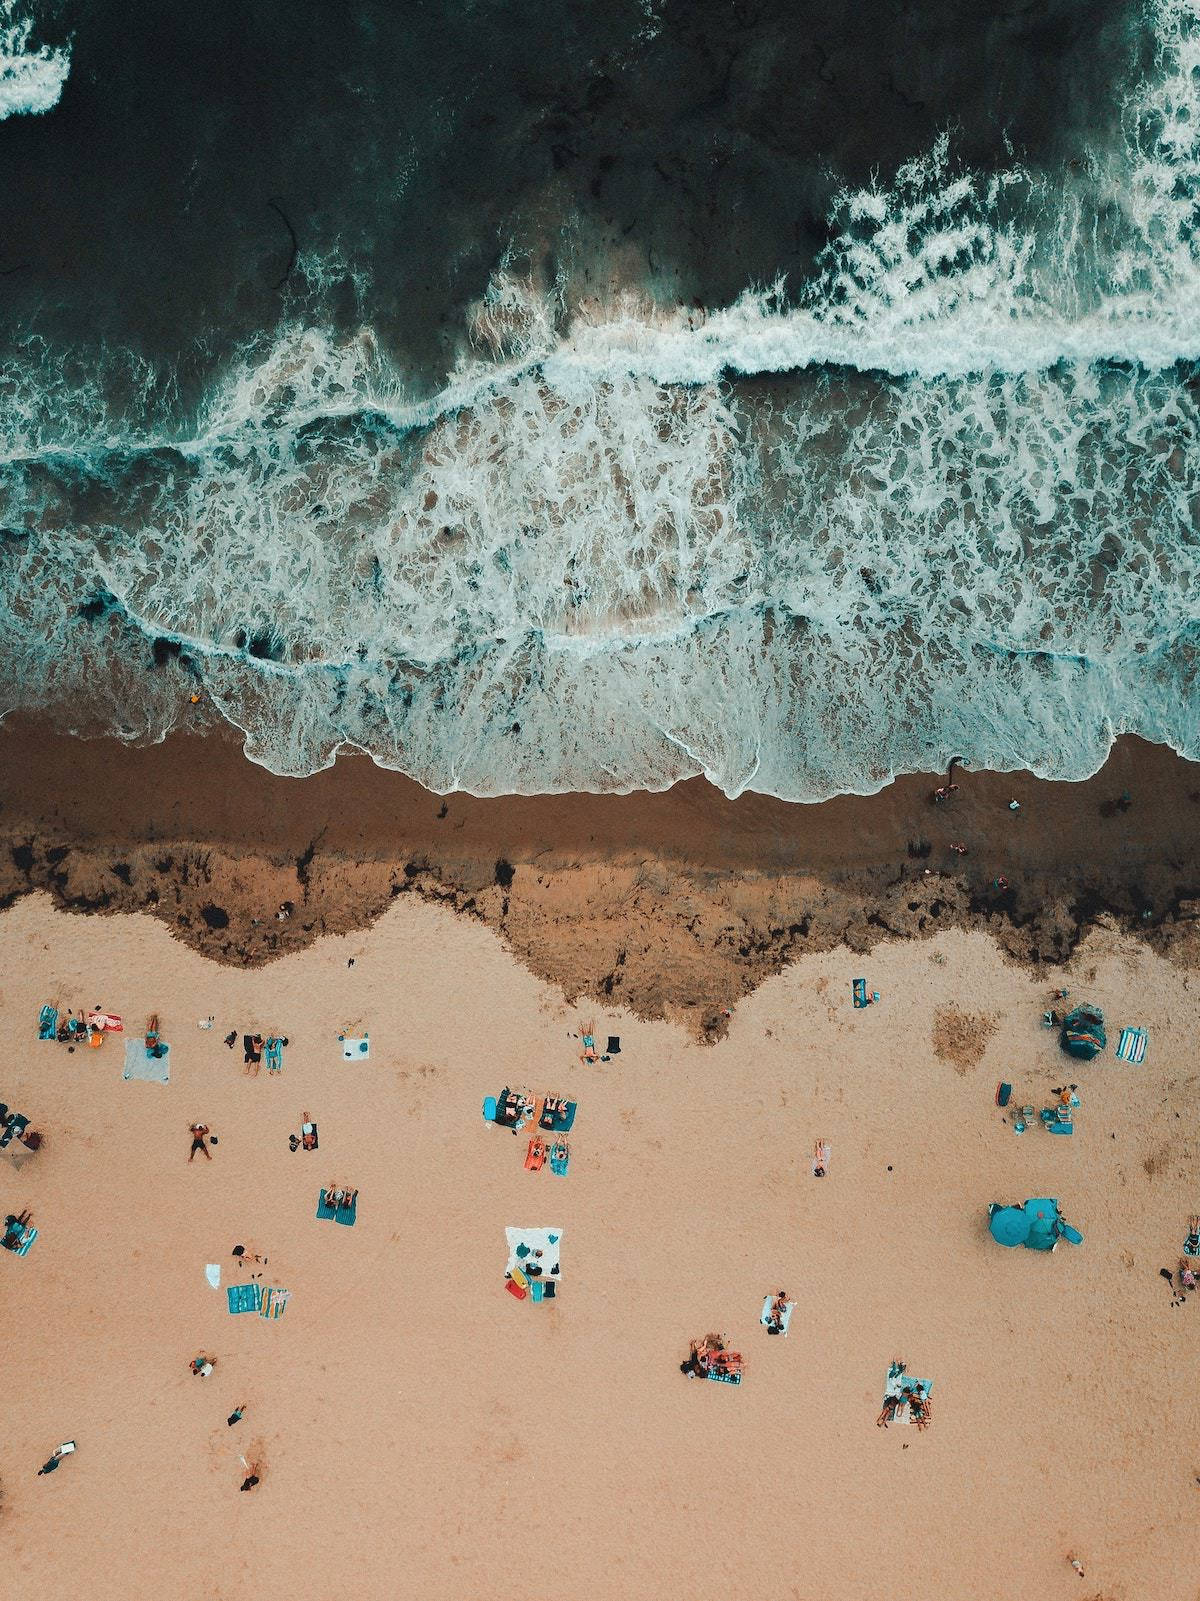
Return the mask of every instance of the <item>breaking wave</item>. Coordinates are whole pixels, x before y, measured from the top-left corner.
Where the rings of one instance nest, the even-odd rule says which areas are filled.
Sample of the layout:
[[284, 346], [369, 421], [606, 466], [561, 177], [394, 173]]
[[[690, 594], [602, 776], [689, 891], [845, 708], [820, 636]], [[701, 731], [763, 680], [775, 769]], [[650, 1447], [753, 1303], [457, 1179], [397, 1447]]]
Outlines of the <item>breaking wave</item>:
[[18, 14], [19, 0], [0, 0], [0, 120], [19, 114], [43, 114], [53, 109], [58, 102], [70, 71], [71, 55], [69, 47], [55, 49], [44, 45], [32, 47], [33, 19]]
[[248, 757], [280, 773], [309, 774], [351, 746], [439, 791], [653, 790], [702, 772], [731, 795], [749, 788], [799, 800], [878, 788], [898, 771], [931, 770], [962, 750], [978, 765], [1076, 779], [1097, 769], [1117, 734], [1131, 730], [1200, 760], [1200, 463], [1195, 361], [1200, 355], [1200, 25], [1195, 4], [1169, 0], [1157, 8], [1157, 71], [1122, 107], [1118, 139], [1050, 179], [1014, 167], [988, 178], [955, 169], [948, 139], [885, 185], [840, 195], [820, 268], [793, 298], [778, 284], [710, 313], [658, 310], [630, 295], [602, 305], [504, 266], [470, 316], [470, 351], [437, 395], [420, 397], [369, 325], [348, 339], [297, 317], [239, 357], [186, 418], [169, 376], [115, 353], [97, 368], [34, 341], [0, 375], [0, 586], [6, 605], [3, 710], [41, 710], [79, 730], [143, 740], [217, 718], [244, 731]]

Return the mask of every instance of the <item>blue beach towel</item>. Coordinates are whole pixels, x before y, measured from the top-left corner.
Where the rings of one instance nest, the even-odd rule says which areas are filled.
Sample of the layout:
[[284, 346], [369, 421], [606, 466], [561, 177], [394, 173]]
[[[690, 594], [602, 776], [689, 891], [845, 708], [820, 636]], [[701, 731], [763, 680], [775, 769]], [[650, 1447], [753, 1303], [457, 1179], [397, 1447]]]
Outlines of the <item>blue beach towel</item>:
[[15, 1250], [13, 1254], [22, 1257], [27, 1255], [38, 1236], [38, 1230], [30, 1224], [26, 1228], [20, 1244]]
[[1144, 1059], [1148, 1040], [1148, 1033], [1141, 1028], [1127, 1027], [1122, 1029], [1115, 1056], [1134, 1065], [1140, 1064]]
[[[791, 1316], [795, 1306], [796, 1302], [786, 1302], [780, 1321], [780, 1335], [786, 1337], [790, 1323]], [[762, 1310], [760, 1317], [760, 1323], [765, 1327], [771, 1327], [770, 1311], [774, 1300], [773, 1296], [769, 1295], [764, 1298]]]
[[278, 1038], [273, 1037], [266, 1040], [264, 1046], [264, 1059], [268, 1071], [277, 1072], [282, 1070], [283, 1062], [283, 1054], [282, 1041]]
[[327, 1205], [326, 1200], [326, 1192], [323, 1188], [320, 1192], [318, 1207], [316, 1213], [316, 1218], [324, 1220], [334, 1219], [337, 1215], [335, 1209]]
[[865, 978], [857, 978], [852, 981], [853, 1004], [856, 1009], [865, 1008], [869, 1003]]
[[569, 1157], [569, 1151], [564, 1147], [560, 1153], [556, 1154], [555, 1150], [552, 1146], [549, 1162], [552, 1172], [560, 1176], [564, 1176], [568, 1173]]
[[169, 1079], [168, 1063], [170, 1046], [160, 1041], [158, 1047], [160, 1054], [156, 1056], [146, 1050], [144, 1039], [140, 1037], [125, 1040], [123, 1079], [128, 1080], [140, 1080], [165, 1084]]
[[38, 1040], [56, 1041], [58, 1012], [56, 1008], [47, 1004], [42, 1006], [39, 1016], [38, 1029]]
[[239, 1314], [259, 1310], [263, 1291], [258, 1283], [228, 1286], [227, 1297], [228, 1310], [230, 1314]]
[[335, 1221], [346, 1226], [354, 1227], [356, 1220], [357, 1196], [351, 1206], [339, 1208], [334, 1215]]

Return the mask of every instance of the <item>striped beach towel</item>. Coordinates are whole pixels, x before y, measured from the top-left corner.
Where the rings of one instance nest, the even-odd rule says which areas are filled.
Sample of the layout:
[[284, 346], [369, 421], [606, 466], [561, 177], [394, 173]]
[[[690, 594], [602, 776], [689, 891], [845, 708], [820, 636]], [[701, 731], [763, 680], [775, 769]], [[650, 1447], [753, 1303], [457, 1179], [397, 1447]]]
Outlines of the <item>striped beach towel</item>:
[[1132, 1064], [1139, 1064], [1144, 1060], [1148, 1039], [1146, 1031], [1140, 1028], [1127, 1027], [1122, 1029], [1116, 1053], [1117, 1057]]
[[38, 1230], [31, 1225], [27, 1225], [20, 1243], [15, 1249], [15, 1255], [25, 1257], [38, 1237]]
[[273, 1319], [282, 1317], [291, 1298], [290, 1290], [272, 1286], [262, 1288], [261, 1301], [258, 1309], [259, 1317]]

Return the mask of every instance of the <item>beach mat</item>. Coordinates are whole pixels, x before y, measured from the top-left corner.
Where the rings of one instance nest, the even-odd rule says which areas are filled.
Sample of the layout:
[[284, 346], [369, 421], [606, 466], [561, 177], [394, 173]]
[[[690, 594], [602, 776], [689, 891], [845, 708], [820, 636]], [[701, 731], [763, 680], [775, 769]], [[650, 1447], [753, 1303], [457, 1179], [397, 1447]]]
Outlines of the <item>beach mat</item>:
[[343, 1036], [340, 1041], [342, 1049], [342, 1058], [347, 1061], [354, 1060], [366, 1060], [369, 1056], [369, 1038], [365, 1036], [358, 1038], [351, 1038]]
[[20, 1257], [25, 1257], [38, 1237], [38, 1230], [31, 1225], [26, 1227], [20, 1245], [15, 1249], [14, 1254]]
[[334, 1219], [337, 1215], [335, 1209], [326, 1204], [326, 1191], [322, 1189], [319, 1196], [319, 1202], [316, 1214], [316, 1218], [324, 1220], [329, 1220]]
[[229, 1314], [238, 1314], [257, 1311], [261, 1303], [262, 1290], [258, 1282], [249, 1284], [229, 1286], [226, 1291]]
[[279, 1287], [269, 1286], [262, 1289], [258, 1311], [260, 1317], [268, 1319], [277, 1319], [283, 1316], [291, 1297], [291, 1291]]
[[[781, 1321], [780, 1334], [786, 1338], [791, 1318], [796, 1302], [786, 1302]], [[771, 1327], [770, 1310], [775, 1297], [768, 1294], [764, 1299], [762, 1310], [760, 1317], [760, 1323], [765, 1327]]]
[[57, 1009], [47, 1004], [42, 1006], [39, 1016], [38, 1027], [38, 1036], [39, 1040], [55, 1041], [57, 1036], [57, 1024], [58, 1016]]
[[1127, 1027], [1122, 1029], [1116, 1052], [1118, 1058], [1135, 1065], [1143, 1062], [1149, 1037], [1144, 1029]]
[[205, 1268], [205, 1272], [206, 1280], [212, 1289], [219, 1289], [221, 1280], [221, 1264], [208, 1263]]
[[143, 1038], [125, 1040], [123, 1079], [165, 1083], [169, 1080], [168, 1064], [170, 1047], [161, 1043], [162, 1056], [156, 1057], [147, 1053]]
[[857, 978], [852, 981], [853, 1006], [857, 1009], [866, 1007], [869, 1003], [867, 993], [865, 978]]
[[334, 1215], [335, 1221], [345, 1226], [353, 1227], [356, 1223], [357, 1205], [357, 1196], [354, 1201], [349, 1207], [338, 1208]]

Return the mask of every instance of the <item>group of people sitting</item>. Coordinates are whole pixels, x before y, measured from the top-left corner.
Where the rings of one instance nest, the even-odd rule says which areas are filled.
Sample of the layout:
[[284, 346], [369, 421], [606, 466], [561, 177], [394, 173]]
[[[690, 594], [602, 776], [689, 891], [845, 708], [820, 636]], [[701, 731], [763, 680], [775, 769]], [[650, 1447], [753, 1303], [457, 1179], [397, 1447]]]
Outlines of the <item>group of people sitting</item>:
[[715, 1378], [735, 1382], [740, 1382], [743, 1360], [741, 1354], [729, 1350], [724, 1334], [708, 1333], [700, 1341], [692, 1341], [688, 1359], [680, 1364], [680, 1370], [687, 1377]]

